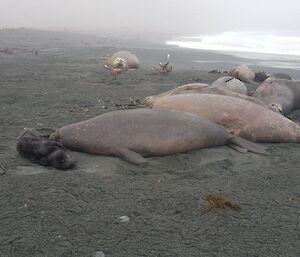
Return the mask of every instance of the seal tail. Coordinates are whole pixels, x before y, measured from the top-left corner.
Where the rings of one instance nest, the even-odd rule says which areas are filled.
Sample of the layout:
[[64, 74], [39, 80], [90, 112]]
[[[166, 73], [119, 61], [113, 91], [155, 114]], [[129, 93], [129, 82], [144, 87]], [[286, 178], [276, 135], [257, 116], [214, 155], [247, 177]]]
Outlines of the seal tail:
[[245, 153], [248, 151], [259, 154], [264, 155], [270, 155], [270, 153], [266, 151], [266, 147], [263, 146], [249, 141], [240, 137], [234, 136], [229, 139], [227, 143], [230, 146], [234, 149], [240, 152]]

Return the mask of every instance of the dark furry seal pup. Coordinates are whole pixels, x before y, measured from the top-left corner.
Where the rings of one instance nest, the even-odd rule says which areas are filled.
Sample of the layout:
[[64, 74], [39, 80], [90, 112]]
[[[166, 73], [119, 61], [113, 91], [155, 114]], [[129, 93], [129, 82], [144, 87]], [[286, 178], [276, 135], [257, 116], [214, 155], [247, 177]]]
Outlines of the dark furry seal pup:
[[40, 135], [37, 131], [31, 130], [27, 130], [21, 134], [18, 139], [17, 146], [17, 150], [21, 156], [31, 161], [40, 165], [47, 166], [52, 166], [58, 169], [65, 170], [74, 168], [76, 164], [76, 160], [71, 155], [67, 154], [66, 150], [61, 143], [51, 140], [48, 138]]

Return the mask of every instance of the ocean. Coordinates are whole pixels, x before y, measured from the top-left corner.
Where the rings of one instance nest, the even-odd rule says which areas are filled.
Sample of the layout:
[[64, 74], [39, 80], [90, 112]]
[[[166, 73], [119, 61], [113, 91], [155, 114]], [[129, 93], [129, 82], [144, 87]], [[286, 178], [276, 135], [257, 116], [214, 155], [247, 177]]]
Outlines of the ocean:
[[[226, 32], [216, 35], [190, 36], [182, 36], [173, 38], [165, 43], [167, 44], [184, 48], [217, 51], [223, 53], [229, 54], [244, 58], [256, 60], [255, 61], [254, 65], [259, 65], [280, 68], [300, 70], [300, 36], [296, 36], [285, 32]], [[201, 62], [201, 60], [195, 60], [195, 62]]]

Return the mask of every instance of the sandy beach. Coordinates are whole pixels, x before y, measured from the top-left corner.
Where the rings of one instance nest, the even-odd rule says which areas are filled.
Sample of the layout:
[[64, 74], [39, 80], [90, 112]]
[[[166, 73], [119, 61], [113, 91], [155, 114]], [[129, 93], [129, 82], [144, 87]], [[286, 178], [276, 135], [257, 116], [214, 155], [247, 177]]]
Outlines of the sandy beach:
[[[299, 144], [266, 144], [271, 155], [267, 157], [251, 153], [241, 154], [226, 146], [200, 150], [161, 157], [148, 158], [149, 163], [147, 167], [134, 166], [118, 158], [75, 153], [79, 165], [74, 170], [64, 171], [36, 165], [19, 156], [16, 150], [16, 138], [26, 128], [56, 128], [93, 117], [102, 113], [120, 109], [134, 99], [139, 99], [166, 91], [183, 84], [193, 82], [210, 83], [223, 75], [208, 73], [213, 69], [227, 70], [237, 63], [250, 63], [256, 71], [263, 70], [269, 73], [284, 72], [300, 80], [300, 70], [264, 66], [256, 60], [208, 51], [190, 50], [139, 41], [126, 41], [67, 33], [43, 32], [22, 30], [0, 31], [0, 48], [14, 47], [14, 55], [0, 55], [0, 162], [7, 170], [0, 178], [0, 256], [7, 257], [79, 257], [92, 256], [121, 257], [189, 257], [193, 256], [210, 257], [236, 256], [243, 257], [300, 257], [299, 227], [300, 217], [300, 173]], [[130, 50], [140, 59], [141, 69], [121, 73], [114, 82], [102, 64], [104, 59], [121, 49]], [[241, 205], [241, 211], [225, 210], [222, 216], [211, 211], [202, 216], [202, 211], [209, 206], [203, 195], [208, 192], [218, 193], [231, 199]], [[171, 56], [170, 61], [175, 70], [169, 74], [152, 75], [151, 69], [164, 59], [169, 52]], [[39, 49], [38, 57], [32, 53], [32, 49]]]

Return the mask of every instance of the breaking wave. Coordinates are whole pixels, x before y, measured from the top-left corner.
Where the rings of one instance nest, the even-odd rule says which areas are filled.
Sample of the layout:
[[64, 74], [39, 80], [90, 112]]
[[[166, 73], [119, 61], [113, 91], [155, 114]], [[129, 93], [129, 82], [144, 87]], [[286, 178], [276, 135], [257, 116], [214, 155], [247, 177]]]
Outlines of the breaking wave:
[[181, 36], [165, 43], [169, 45], [174, 45], [185, 48], [197, 49], [210, 50], [214, 50], [226, 52], [244, 52], [255, 53], [274, 54], [287, 55], [300, 56], [300, 37], [282, 34], [275, 33], [253, 32], [225, 32], [218, 35], [208, 35], [191, 37]]

